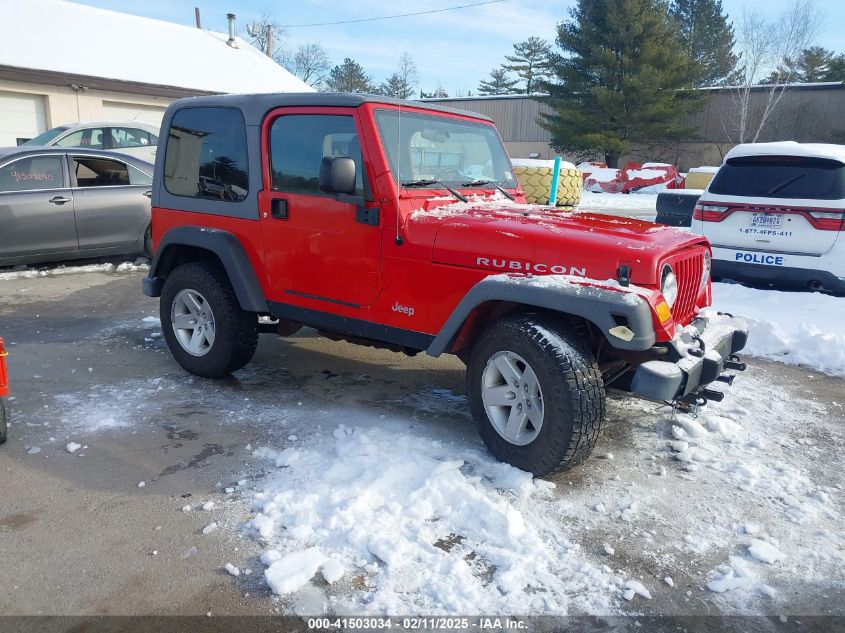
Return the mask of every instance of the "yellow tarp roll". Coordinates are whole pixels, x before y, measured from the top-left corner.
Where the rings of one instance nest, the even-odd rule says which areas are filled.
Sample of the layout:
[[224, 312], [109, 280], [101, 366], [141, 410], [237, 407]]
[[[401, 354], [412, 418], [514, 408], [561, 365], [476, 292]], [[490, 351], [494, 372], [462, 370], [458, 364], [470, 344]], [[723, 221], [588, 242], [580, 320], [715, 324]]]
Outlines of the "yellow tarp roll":
[[687, 189], [705, 189], [709, 184], [715, 174], [713, 170], [701, 171], [695, 168], [690, 170], [687, 174], [684, 187]]

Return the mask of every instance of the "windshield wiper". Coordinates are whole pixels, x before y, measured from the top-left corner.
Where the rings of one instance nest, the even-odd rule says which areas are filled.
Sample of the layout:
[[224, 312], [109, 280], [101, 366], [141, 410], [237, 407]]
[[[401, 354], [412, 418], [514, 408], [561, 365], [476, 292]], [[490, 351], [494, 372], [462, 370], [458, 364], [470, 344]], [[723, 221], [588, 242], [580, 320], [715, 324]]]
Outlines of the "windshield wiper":
[[464, 187], [481, 187], [491, 185], [501, 192], [505, 196], [512, 201], [515, 199], [513, 195], [503, 188], [498, 182], [490, 180], [479, 179], [477, 180], [469, 181], [461, 184]]
[[401, 186], [408, 188], [421, 187], [428, 187], [432, 185], [437, 185], [447, 190], [457, 199], [462, 202], [468, 202], [467, 198], [452, 188], [440, 181], [433, 179], [417, 179], [419, 180], [414, 180], [402, 182]]
[[766, 195], [769, 196], [783, 189], [799, 180], [804, 177], [805, 174], [799, 174], [771, 188], [767, 191]]

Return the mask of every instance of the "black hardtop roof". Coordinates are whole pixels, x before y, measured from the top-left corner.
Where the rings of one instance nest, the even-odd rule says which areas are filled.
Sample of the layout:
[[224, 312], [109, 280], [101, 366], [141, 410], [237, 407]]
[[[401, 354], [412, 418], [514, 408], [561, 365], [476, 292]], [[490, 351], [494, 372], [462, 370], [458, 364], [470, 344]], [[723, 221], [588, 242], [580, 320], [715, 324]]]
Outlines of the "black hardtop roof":
[[375, 103], [398, 106], [416, 107], [437, 112], [467, 116], [492, 123], [491, 118], [478, 113], [423, 102], [404, 100], [384, 96], [349, 93], [308, 92], [310, 93], [301, 93], [234, 94], [192, 97], [176, 100], [170, 107], [176, 110], [186, 107], [209, 106], [236, 107], [243, 112], [247, 125], [259, 125], [268, 111], [277, 107], [292, 106], [342, 107], [357, 107], [367, 103]]

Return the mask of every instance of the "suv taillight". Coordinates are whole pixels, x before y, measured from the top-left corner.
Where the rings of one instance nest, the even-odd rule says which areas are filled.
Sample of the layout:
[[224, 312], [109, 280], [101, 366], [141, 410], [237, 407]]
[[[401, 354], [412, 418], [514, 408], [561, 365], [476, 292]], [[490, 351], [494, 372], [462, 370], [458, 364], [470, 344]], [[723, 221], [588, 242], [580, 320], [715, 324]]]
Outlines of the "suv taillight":
[[714, 222], [718, 222], [722, 220], [726, 217], [730, 207], [725, 206], [704, 204], [699, 203], [695, 205], [693, 212], [693, 219]]
[[843, 211], [809, 211], [809, 218], [814, 227], [821, 230], [837, 231], [843, 229], [843, 218], [845, 216]]

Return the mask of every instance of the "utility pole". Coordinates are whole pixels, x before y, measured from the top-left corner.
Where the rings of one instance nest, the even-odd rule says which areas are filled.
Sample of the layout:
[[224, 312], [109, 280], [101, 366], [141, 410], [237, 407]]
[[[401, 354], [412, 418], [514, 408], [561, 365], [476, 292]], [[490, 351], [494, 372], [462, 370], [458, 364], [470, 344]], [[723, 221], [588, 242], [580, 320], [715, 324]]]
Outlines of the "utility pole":
[[199, 7], [195, 7], [195, 14], [196, 26], [197, 30], [202, 28], [201, 23], [200, 9]]
[[267, 26], [266, 45], [266, 55], [272, 58], [273, 54], [273, 29], [272, 25], [268, 24]]

